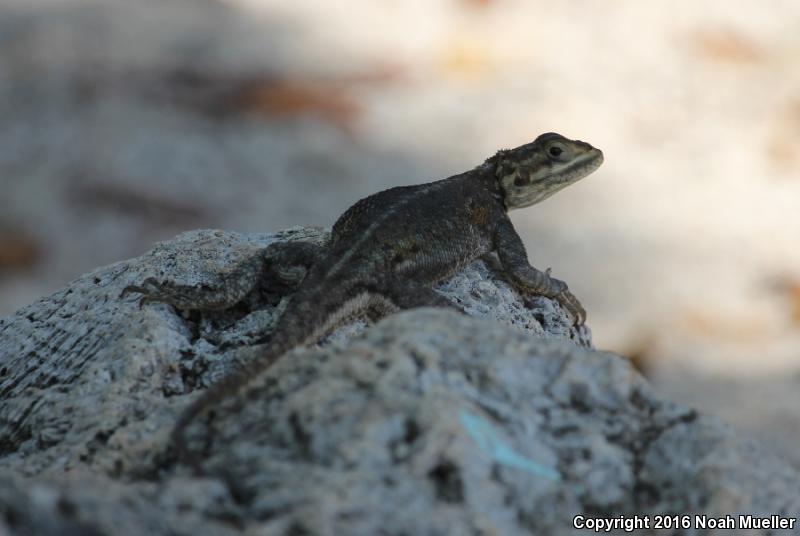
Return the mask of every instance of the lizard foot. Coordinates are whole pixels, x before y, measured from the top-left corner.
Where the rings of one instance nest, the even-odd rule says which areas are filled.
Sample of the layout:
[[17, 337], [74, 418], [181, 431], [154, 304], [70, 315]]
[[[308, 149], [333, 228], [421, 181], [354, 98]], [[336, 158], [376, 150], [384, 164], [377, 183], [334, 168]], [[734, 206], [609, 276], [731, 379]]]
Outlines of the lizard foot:
[[574, 325], [579, 326], [584, 324], [586, 319], [586, 312], [585, 310], [577, 298], [566, 288], [553, 297], [574, 319]]
[[548, 268], [542, 273], [546, 279], [546, 291], [541, 293], [547, 297], [556, 300], [562, 308], [563, 308], [573, 317], [574, 321], [573, 325], [581, 325], [585, 323], [586, 317], [586, 311], [575, 296], [569, 291], [568, 286], [564, 281], [551, 276], [551, 268]]

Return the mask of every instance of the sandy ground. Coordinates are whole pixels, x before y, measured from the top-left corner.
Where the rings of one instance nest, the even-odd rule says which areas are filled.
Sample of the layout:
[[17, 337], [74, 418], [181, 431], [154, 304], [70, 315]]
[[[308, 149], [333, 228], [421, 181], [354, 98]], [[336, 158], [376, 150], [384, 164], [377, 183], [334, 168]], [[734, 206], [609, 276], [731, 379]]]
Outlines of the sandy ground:
[[388, 186], [428, 181], [471, 168], [500, 148], [519, 145], [548, 130], [588, 141], [604, 150], [607, 162], [596, 174], [537, 207], [512, 215], [536, 267], [551, 267], [585, 303], [597, 346], [632, 356], [665, 394], [720, 414], [800, 463], [792, 447], [800, 438], [800, 116], [800, 4], [794, 0], [715, 2], [566, 1], [474, 0], [381, 2], [372, 0], [284, 2], [276, 0], [178, 0], [144, 3], [6, 0], [0, 8], [0, 312], [8, 314], [92, 267], [136, 255], [181, 230], [204, 227], [260, 232], [298, 224], [329, 225], [352, 201]]

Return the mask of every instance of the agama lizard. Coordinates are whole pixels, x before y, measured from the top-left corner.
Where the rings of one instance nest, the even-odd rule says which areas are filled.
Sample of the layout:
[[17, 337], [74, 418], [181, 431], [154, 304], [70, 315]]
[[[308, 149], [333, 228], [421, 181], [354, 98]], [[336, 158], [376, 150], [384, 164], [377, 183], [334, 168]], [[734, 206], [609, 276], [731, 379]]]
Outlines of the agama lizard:
[[580, 323], [585, 322], [585, 311], [565, 283], [529, 265], [524, 245], [507, 215], [507, 211], [534, 205], [596, 170], [603, 161], [603, 153], [587, 143], [568, 139], [556, 133], [544, 133], [532, 142], [510, 150], [502, 150], [470, 171], [431, 183], [391, 188], [365, 198], [352, 205], [335, 223], [328, 243], [322, 246], [306, 242], [286, 242], [267, 247], [262, 254], [232, 271], [221, 288], [209, 289], [147, 279], [141, 286], [130, 286], [122, 291], [142, 293], [141, 303], [151, 301], [165, 302], [182, 309], [222, 309], [239, 302], [256, 286], [267, 265], [306, 268], [306, 273], [276, 326], [263, 354], [240, 370], [214, 385], [185, 409], [172, 432], [172, 440], [179, 452], [185, 452], [185, 428], [206, 408], [238, 390], [292, 348], [314, 342], [348, 318], [360, 313], [430, 306], [457, 307], [430, 287], [480, 258], [490, 258], [512, 286], [522, 292], [542, 295], [556, 300]]

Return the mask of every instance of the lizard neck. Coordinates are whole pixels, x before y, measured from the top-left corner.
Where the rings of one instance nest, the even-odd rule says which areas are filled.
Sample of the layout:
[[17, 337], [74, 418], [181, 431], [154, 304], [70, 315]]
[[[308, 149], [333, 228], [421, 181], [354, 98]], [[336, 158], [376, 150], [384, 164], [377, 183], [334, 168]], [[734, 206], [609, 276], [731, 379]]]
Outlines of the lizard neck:
[[497, 176], [496, 170], [497, 170], [496, 158], [492, 157], [482, 164], [473, 169], [470, 173], [472, 179], [484, 189], [489, 192], [492, 198], [495, 199], [505, 212], [510, 211], [505, 201], [505, 195]]

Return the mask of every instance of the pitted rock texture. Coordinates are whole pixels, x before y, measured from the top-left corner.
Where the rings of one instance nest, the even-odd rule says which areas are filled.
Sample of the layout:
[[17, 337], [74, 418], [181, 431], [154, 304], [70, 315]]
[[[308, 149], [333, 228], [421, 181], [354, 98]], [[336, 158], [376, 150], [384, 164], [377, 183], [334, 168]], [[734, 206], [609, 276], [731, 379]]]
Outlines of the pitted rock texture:
[[205, 387], [258, 352], [269, 337], [268, 327], [290, 293], [267, 281], [242, 303], [224, 312], [178, 311], [162, 303], [138, 307], [136, 297], [118, 298], [122, 288], [150, 276], [210, 287], [239, 261], [278, 239], [325, 240], [325, 231], [299, 228], [274, 235], [241, 235], [216, 231], [191, 232], [159, 245], [145, 256], [97, 270], [0, 322], [0, 534], [281, 534], [573, 534], [572, 519], [577, 514], [611, 516], [636, 513], [797, 515], [800, 510], [800, 479], [792, 467], [738, 436], [720, 421], [660, 399], [623, 358], [590, 349], [588, 331], [571, 329], [569, 317], [544, 297], [524, 301], [478, 262], [438, 288], [479, 319], [435, 309], [408, 310], [370, 326], [365, 319], [337, 331], [318, 348], [294, 350], [189, 428], [190, 447], [201, 460], [202, 476], [167, 448], [167, 436], [181, 410]]

